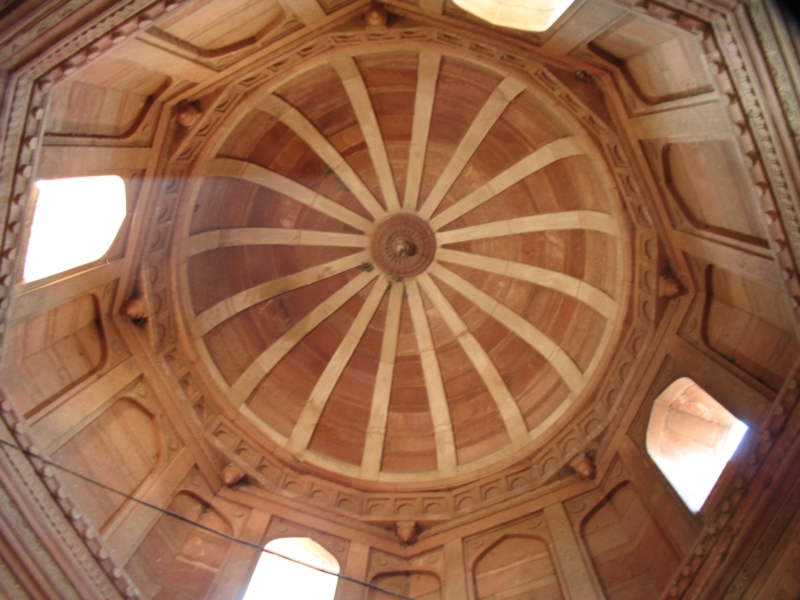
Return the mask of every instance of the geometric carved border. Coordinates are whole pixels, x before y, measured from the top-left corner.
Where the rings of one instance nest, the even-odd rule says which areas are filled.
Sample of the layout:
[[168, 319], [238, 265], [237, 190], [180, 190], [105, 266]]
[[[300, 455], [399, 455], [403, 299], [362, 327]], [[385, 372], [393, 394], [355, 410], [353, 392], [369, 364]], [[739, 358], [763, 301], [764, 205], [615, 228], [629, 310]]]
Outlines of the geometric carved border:
[[[142, 599], [140, 592], [128, 575], [111, 557], [88, 518], [83, 514], [71, 493], [55, 469], [33, 456], [25, 455], [17, 450], [1, 447], [2, 460], [9, 475], [13, 474], [20, 483], [14, 488], [25, 494], [27, 502], [36, 512], [44, 526], [50, 531], [71, 558], [74, 565], [82, 571], [98, 597], [112, 599], [123, 597], [127, 599]], [[39, 452], [12, 403], [0, 397], [0, 435], [6, 441], [14, 444], [33, 454]]]

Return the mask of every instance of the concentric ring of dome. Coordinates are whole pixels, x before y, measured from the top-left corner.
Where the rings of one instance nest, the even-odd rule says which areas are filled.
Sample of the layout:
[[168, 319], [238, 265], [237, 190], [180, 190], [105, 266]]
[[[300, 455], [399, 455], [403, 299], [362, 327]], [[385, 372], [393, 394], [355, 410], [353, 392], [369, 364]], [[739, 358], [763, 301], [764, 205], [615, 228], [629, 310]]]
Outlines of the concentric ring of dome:
[[620, 331], [625, 291], [622, 258], [626, 253], [615, 196], [595, 148], [578, 123], [533, 82], [463, 58], [424, 49], [414, 51], [334, 55], [270, 89], [257, 92], [232, 120], [197, 172], [205, 178], [195, 188], [181, 243], [184, 310], [197, 350], [233, 410], [278, 448], [327, 471], [356, 479], [399, 483], [434, 482], [497, 467], [530, 451], [593, 388], [597, 370]]

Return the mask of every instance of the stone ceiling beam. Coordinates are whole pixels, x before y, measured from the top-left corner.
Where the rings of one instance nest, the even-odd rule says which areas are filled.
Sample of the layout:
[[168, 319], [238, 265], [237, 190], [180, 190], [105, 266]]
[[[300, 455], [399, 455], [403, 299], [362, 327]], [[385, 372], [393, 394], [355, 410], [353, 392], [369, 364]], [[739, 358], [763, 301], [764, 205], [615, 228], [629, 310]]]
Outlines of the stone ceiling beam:
[[286, 125], [314, 150], [348, 188], [370, 214], [378, 220], [385, 214], [385, 210], [349, 164], [321, 132], [298, 110], [274, 94], [266, 98], [261, 106], [263, 110]]
[[369, 154], [376, 173], [384, 200], [389, 211], [395, 211], [400, 209], [399, 199], [385, 144], [369, 93], [359, 69], [354, 59], [346, 54], [333, 58], [332, 63], [344, 86], [366, 142]]
[[441, 202], [449, 190], [484, 139], [508, 106], [525, 88], [525, 84], [508, 76], [498, 85], [486, 101], [464, 135], [453, 155], [426, 199], [419, 212], [422, 218], [429, 219]]
[[198, 335], [204, 335], [221, 323], [239, 313], [255, 305], [280, 295], [360, 266], [370, 259], [365, 251], [344, 257], [289, 275], [272, 280], [250, 288], [221, 301], [197, 316], [195, 320], [195, 327]]
[[426, 313], [418, 285], [415, 279], [409, 279], [406, 283], [406, 292], [408, 296], [410, 311], [420, 356], [424, 378], [434, 429], [438, 469], [444, 475], [455, 470], [457, 464], [455, 440], [450, 413], [441, 373]]
[[361, 466], [361, 476], [368, 479], [376, 479], [380, 471], [382, 460], [388, 414], [396, 355], [404, 288], [403, 284], [393, 283], [390, 288], [387, 312], [382, 341], [380, 358], [373, 395], [370, 415]]
[[386, 291], [388, 284], [387, 278], [379, 277], [344, 338], [327, 364], [322, 374], [317, 382], [296, 423], [287, 443], [286, 449], [300, 460], [311, 440], [315, 429], [329, 398], [341, 375], [359, 344]]
[[228, 397], [237, 409], [244, 403], [260, 382], [277, 364], [288, 353], [309, 333], [341, 307], [379, 275], [374, 271], [361, 273], [322, 302], [261, 354], [234, 383], [227, 391]]
[[326, 14], [322, 7], [317, 0], [277, 0], [280, 5], [287, 14], [295, 14], [304, 25], [311, 25], [325, 18]]
[[404, 208], [408, 210], [416, 210], [418, 202], [426, 155], [437, 82], [441, 63], [441, 54], [425, 50], [420, 52], [419, 58], [415, 101], [406, 185], [403, 204]]
[[758, 282], [776, 290], [780, 289], [783, 284], [780, 278], [779, 266], [772, 259], [711, 241], [677, 230], [672, 230], [670, 235], [680, 250], [712, 263], [717, 266]]

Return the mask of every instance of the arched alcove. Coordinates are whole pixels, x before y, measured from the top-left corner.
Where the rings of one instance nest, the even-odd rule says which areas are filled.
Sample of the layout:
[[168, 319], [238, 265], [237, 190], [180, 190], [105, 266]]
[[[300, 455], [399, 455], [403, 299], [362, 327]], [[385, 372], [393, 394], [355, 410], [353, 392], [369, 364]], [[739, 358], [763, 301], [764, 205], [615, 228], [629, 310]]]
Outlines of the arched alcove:
[[114, 175], [80, 177], [38, 181], [36, 185], [37, 193], [35, 210], [27, 250], [23, 275], [24, 281], [33, 281], [89, 263], [102, 257], [110, 248], [125, 218], [127, 211], [125, 184], [121, 177]]
[[[157, 419], [141, 404], [130, 398], [119, 398], [53, 454], [53, 458], [57, 463], [95, 479], [127, 494], [132, 494], [157, 470], [162, 458], [162, 433]], [[71, 487], [82, 508], [102, 531], [125, 501], [124, 497], [81, 480], [75, 480]]]
[[606, 597], [612, 600], [626, 598], [659, 598], [673, 574], [680, 564], [681, 558], [674, 548], [666, 534], [632, 483], [626, 482], [618, 487], [607, 496], [589, 513], [581, 528], [581, 533]]
[[3, 385], [9, 394], [19, 399], [19, 407], [29, 416], [47, 407], [56, 399], [68, 393], [92, 376], [109, 366], [109, 344], [102, 301], [96, 293], [88, 293], [10, 326], [7, 334], [6, 357], [0, 376]]
[[510, 536], [502, 539], [481, 556], [474, 567], [474, 577], [477, 600], [499, 600], [503, 598], [532, 597], [552, 599], [562, 599], [563, 595], [547, 543], [536, 537]]
[[[149, 531], [126, 565], [126, 569], [139, 581], [143, 595], [148, 598], [174, 598], [178, 599], [205, 598], [232, 544], [230, 540], [163, 513]], [[168, 506], [167, 510], [214, 531], [230, 536], [235, 534], [231, 522], [207, 499], [191, 491], [185, 489], [178, 492]], [[199, 473], [194, 468], [186, 479], [193, 480]]]
[[682, 377], [666, 388], [654, 402], [646, 434], [646, 448], [650, 456], [679, 495], [693, 512], [698, 512], [704, 503], [747, 430], [747, 426], [735, 417], [691, 379]]
[[[425, 572], [406, 571], [402, 572], [385, 573], [375, 576], [370, 583], [390, 592], [399, 593], [420, 600], [441, 600], [442, 596], [441, 582], [435, 574]], [[368, 595], [368, 600], [390, 600], [397, 597], [392, 594], [371, 589]]]
[[[311, 538], [276, 538], [266, 545], [268, 552], [262, 553], [247, 588], [243, 600], [259, 600], [266, 597], [276, 600], [292, 600], [298, 598], [313, 598], [317, 600], [333, 600], [337, 584], [337, 578], [330, 573], [339, 573], [340, 567], [338, 562], [332, 554]], [[315, 569], [322, 569], [328, 573], [321, 572]]]

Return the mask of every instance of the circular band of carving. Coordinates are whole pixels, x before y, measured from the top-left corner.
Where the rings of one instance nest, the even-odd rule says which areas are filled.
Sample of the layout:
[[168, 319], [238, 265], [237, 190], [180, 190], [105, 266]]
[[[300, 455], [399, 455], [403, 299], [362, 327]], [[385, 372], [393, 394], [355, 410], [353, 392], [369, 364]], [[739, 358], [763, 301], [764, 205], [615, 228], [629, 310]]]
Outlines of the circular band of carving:
[[388, 216], [377, 225], [372, 235], [370, 247], [374, 262], [387, 275], [400, 278], [414, 277], [425, 271], [434, 258], [436, 250], [436, 241], [433, 231], [423, 219], [415, 215], [406, 213], [397, 213]]

